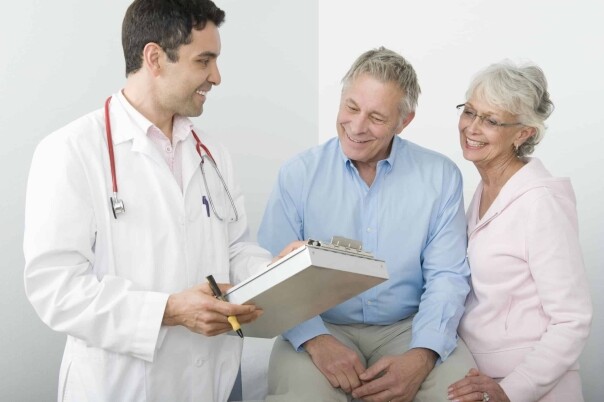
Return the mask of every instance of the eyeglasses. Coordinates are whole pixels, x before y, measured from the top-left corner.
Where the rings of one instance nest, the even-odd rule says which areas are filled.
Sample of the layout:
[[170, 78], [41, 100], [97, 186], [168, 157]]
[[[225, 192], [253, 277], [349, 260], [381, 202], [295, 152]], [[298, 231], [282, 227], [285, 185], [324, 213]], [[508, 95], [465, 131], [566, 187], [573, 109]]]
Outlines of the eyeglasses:
[[470, 123], [474, 121], [478, 117], [483, 125], [487, 128], [495, 129], [499, 127], [507, 127], [511, 126], [522, 125], [523, 124], [519, 122], [513, 123], [501, 123], [489, 115], [478, 115], [474, 110], [467, 107], [466, 104], [460, 104], [456, 106], [456, 108], [460, 116], [460, 119], [466, 122]]

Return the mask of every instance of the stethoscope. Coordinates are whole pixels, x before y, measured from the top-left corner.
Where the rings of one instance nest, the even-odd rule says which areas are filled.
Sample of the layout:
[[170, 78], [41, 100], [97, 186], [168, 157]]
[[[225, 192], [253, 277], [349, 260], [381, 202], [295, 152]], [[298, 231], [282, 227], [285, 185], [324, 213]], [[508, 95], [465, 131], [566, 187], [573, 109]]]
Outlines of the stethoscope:
[[[216, 210], [209, 189], [204, 168], [205, 162], [208, 161], [217, 174], [228, 197], [234, 213], [234, 219], [231, 221], [238, 221], [238, 213], [235, 204], [228, 188], [216, 164], [214, 159], [209, 150], [200, 140], [194, 130], [190, 130], [196, 142], [196, 148], [197, 152], [201, 158], [200, 164], [203, 180], [207, 195], [207, 199], [215, 216], [221, 221], [225, 220]], [[118, 198], [118, 191], [112, 138], [109, 111], [109, 105], [111, 100], [111, 96], [106, 99], [104, 107], [107, 142], [110, 162], [113, 196], [110, 196], [110, 205], [115, 219], [121, 214], [125, 212], [124, 201]], [[203, 196], [203, 203], [207, 206], [206, 198]], [[202, 154], [202, 149], [206, 153]]]

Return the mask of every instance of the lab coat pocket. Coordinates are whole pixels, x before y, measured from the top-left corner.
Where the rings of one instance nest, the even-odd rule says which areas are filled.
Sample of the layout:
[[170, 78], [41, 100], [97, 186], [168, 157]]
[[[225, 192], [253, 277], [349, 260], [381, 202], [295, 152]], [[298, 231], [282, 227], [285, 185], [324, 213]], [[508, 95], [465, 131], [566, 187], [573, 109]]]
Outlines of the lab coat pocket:
[[[192, 219], [197, 219], [200, 215], [205, 218], [219, 224], [223, 225], [233, 220], [235, 216], [235, 208], [231, 203], [226, 184], [223, 185], [221, 181], [212, 178], [215, 174], [206, 174], [206, 182], [201, 181], [190, 187], [187, 197], [194, 201], [187, 204], [187, 215]], [[216, 172], [212, 168], [208, 172]]]
[[117, 400], [146, 401], [145, 378], [145, 369], [143, 361], [126, 355], [111, 352], [98, 348], [90, 347], [80, 344], [76, 352], [75, 350], [68, 377], [66, 394], [70, 397], [66, 400], [81, 401], [112, 401]]
[[240, 358], [232, 358], [222, 363], [218, 372], [227, 374], [216, 377], [216, 384], [215, 389], [220, 390], [229, 390], [229, 392], [221, 395], [221, 400], [227, 400], [230, 393], [234, 385], [237, 376], [238, 370], [233, 370], [233, 367], [238, 368], [240, 364]]
[[205, 282], [205, 276], [212, 274], [217, 282], [222, 283], [229, 283], [228, 231], [227, 224], [224, 220], [220, 220], [213, 212], [207, 198], [202, 190], [204, 185], [202, 183], [195, 193], [188, 199], [187, 212], [191, 217], [189, 221], [189, 236], [187, 240], [191, 242], [188, 248], [194, 253], [193, 261], [195, 261], [194, 266], [201, 268], [197, 270], [197, 282]]
[[[217, 357], [217, 366], [214, 375], [214, 390], [220, 390], [231, 390], [235, 382], [240, 364], [240, 360], [242, 345], [242, 343], [239, 338], [228, 335], [224, 337], [224, 343], [220, 349], [221, 353]], [[228, 400], [228, 393], [219, 396], [219, 400]]]

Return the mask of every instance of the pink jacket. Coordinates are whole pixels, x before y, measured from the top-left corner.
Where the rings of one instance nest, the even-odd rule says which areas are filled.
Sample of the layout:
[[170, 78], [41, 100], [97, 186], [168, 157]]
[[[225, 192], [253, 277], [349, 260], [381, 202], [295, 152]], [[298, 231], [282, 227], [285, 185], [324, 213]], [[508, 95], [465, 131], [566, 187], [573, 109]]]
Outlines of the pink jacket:
[[468, 257], [471, 269], [472, 290], [466, 302], [466, 311], [460, 323], [459, 332], [473, 354], [480, 371], [493, 378], [500, 379], [500, 384], [512, 402], [557, 401], [583, 401], [577, 362], [589, 334], [592, 314], [592, 306], [578, 236], [578, 227], [574, 193], [568, 178], [553, 178], [538, 159], [528, 158], [529, 162], [509, 180], [482, 219], [478, 219], [478, 211], [482, 188], [482, 182], [478, 187], [468, 210]]

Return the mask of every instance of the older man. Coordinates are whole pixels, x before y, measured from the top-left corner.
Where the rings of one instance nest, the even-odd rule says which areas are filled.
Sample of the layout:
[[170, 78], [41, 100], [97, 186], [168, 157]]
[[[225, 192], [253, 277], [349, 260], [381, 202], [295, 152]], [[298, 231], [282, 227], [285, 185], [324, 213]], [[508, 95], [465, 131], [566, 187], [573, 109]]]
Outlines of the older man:
[[333, 234], [361, 240], [365, 249], [386, 262], [390, 276], [389, 280], [288, 331], [274, 344], [269, 371], [269, 401], [345, 401], [355, 397], [370, 401], [447, 401], [447, 385], [475, 365], [472, 357], [456, 332], [469, 288], [461, 174], [448, 158], [397, 137], [414, 118], [420, 89], [414, 69], [401, 55], [384, 48], [363, 53], [354, 63], [344, 78], [339, 111], [336, 125], [338, 136], [293, 158], [282, 167], [259, 231], [259, 243], [273, 252], [280, 250], [292, 240], [310, 238], [327, 241]]

